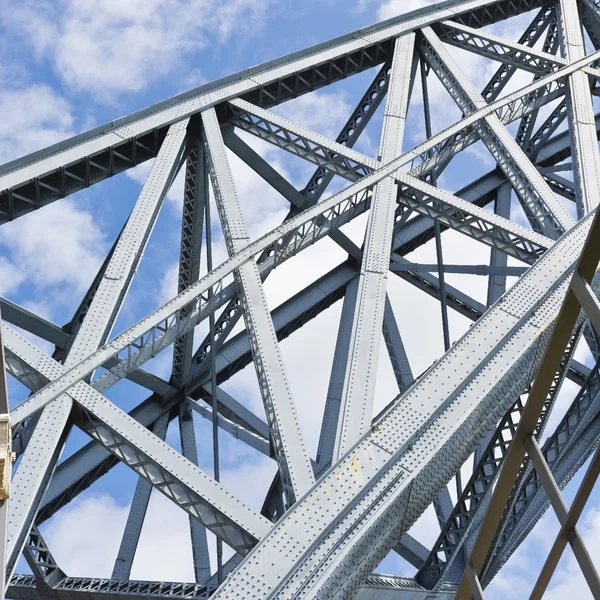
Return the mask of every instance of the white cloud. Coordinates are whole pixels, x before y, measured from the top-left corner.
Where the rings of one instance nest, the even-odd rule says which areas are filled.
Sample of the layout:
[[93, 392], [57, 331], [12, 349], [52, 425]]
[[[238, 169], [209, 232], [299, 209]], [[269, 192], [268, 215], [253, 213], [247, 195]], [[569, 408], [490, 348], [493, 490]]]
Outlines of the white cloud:
[[438, 0], [387, 0], [380, 4], [378, 11], [378, 15], [380, 19], [389, 19], [409, 12], [421, 8], [434, 4]]
[[349, 101], [347, 93], [343, 90], [333, 91], [319, 91], [303, 95], [277, 106], [272, 110], [282, 116], [328, 137], [335, 139], [340, 129], [352, 112], [354, 108]]
[[0, 80], [2, 87], [0, 94], [0, 113], [7, 117], [0, 120], [0, 164], [4, 163], [52, 144], [73, 134], [73, 118], [70, 105], [57, 91], [44, 84], [36, 84], [26, 87], [8, 87], [7, 82]]
[[[192, 52], [204, 47], [211, 41], [223, 42], [231, 37], [233, 30], [247, 38], [260, 29], [268, 13], [270, 2], [254, 0], [232, 0], [221, 2], [214, 0], [131, 0], [124, 3], [119, 0], [105, 0], [100, 11], [95, 3], [66, 0], [40, 2], [36, 0], [22, 3], [5, 12], [4, 19], [6, 26], [25, 34], [40, 58], [50, 58], [58, 75], [70, 89], [91, 92], [104, 102], [114, 101], [114, 94], [139, 92], [159, 78], [172, 73], [180, 66], [179, 61]], [[198, 72], [194, 69], [193, 78], [198, 80]]]
[[90, 496], [76, 499], [53, 517], [51, 521], [43, 528], [42, 532], [58, 563], [67, 574], [87, 576], [110, 577], [119, 546], [121, 534], [125, 524], [128, 512], [128, 507], [118, 505], [111, 496], [105, 494], [100, 496]]
[[78, 294], [84, 292], [95, 275], [108, 249], [107, 242], [103, 233], [90, 213], [80, 207], [73, 200], [65, 199], [33, 212], [20, 219], [5, 224], [0, 230], [0, 242], [10, 250], [11, 262], [30, 283], [42, 288], [59, 285], [54, 300], [67, 300], [61, 295]]

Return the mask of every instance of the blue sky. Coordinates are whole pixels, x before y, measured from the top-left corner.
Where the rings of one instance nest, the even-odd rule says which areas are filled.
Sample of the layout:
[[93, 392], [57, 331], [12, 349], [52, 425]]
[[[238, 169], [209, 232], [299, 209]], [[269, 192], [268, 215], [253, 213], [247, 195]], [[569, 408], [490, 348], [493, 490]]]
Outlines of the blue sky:
[[[300, 3], [289, 0], [105, 0], [101, 3], [60, 0], [11, 2], [0, 0], [0, 114], [0, 164], [208, 81], [429, 3], [419, 0], [310, 0]], [[0, 228], [0, 293], [61, 325], [68, 321], [128, 215], [151, 165], [146, 164]], [[137, 477], [120, 465], [42, 527], [54, 554], [69, 575], [110, 576]], [[281, 345], [309, 451], [315, 453], [341, 306], [339, 302]], [[126, 328], [175, 295], [183, 185], [180, 177], [169, 193], [114, 332]], [[153, 494], [132, 575], [136, 579], [193, 580], [186, 515], [160, 496]], [[415, 376], [443, 353], [438, 303], [396, 278], [390, 278], [389, 291]], [[333, 138], [374, 76], [374, 70], [273, 109], [277, 113]], [[257, 510], [274, 472], [274, 464], [222, 433], [223, 482]], [[342, 251], [327, 239], [277, 269], [265, 284], [269, 303], [272, 308], [346, 258]], [[555, 518], [546, 515], [490, 588], [490, 598], [521, 598], [529, 587], [556, 530]], [[277, 225], [287, 213], [288, 204], [246, 167], [232, 157], [239, 196], [253, 238]], [[493, 167], [493, 160], [478, 143], [449, 167], [439, 184], [452, 191]], [[254, 139], [243, 138], [301, 188], [313, 172], [312, 166]], [[489, 250], [449, 231], [443, 235], [447, 263], [483, 264], [489, 261]], [[554, 580], [549, 598], [564, 598], [564, 589], [577, 590], [577, 598], [586, 598], [586, 588], [568, 551]], [[223, 386], [260, 415], [262, 410], [254, 373], [250, 366]], [[460, 114], [439, 84], [431, 83], [434, 131], [460, 118]], [[480, 90], [495, 70], [496, 64], [459, 51], [453, 53], [461, 66]], [[600, 558], [598, 498], [597, 493], [584, 517], [582, 531], [593, 557]], [[398, 393], [389, 362], [382, 351], [375, 413]], [[405, 149], [423, 140], [422, 106], [418, 90], [413, 97], [405, 139]], [[106, 395], [127, 410], [146, 397], [145, 391], [124, 381]], [[484, 303], [487, 283], [483, 277], [453, 275], [447, 280]], [[376, 157], [382, 116], [376, 114], [356, 148]], [[211, 471], [209, 424], [196, 421], [201, 467]], [[439, 530], [429, 509], [412, 531], [422, 542], [432, 544]], [[529, 22], [526, 16], [492, 27], [494, 32], [515, 40]], [[409, 575], [415, 570], [393, 555], [382, 564], [381, 571]], [[567, 383], [547, 431], [551, 430], [577, 390]], [[170, 350], [146, 366], [165, 378], [170, 374]], [[360, 246], [366, 219], [360, 218], [344, 229]], [[470, 323], [451, 312], [451, 339], [457, 339]], [[227, 256], [213, 209], [217, 262]], [[408, 258], [419, 262], [434, 262], [431, 243]], [[26, 396], [26, 389], [11, 380], [9, 388], [12, 406]], [[74, 430], [62, 459], [88, 440]], [[172, 425], [166, 441], [179, 448], [178, 433]], [[523, 223], [522, 212], [514, 202], [513, 219]], [[516, 78], [510, 90], [531, 78]], [[206, 331], [199, 327], [197, 344]], [[344, 184], [334, 180], [332, 191]], [[34, 341], [48, 352], [48, 344]], [[587, 360], [583, 349], [577, 357]]]

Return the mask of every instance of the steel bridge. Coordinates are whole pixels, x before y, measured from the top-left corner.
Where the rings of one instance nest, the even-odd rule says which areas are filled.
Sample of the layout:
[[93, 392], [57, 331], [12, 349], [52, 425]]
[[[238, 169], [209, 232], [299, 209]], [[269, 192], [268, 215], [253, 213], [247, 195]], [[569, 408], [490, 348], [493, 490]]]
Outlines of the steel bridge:
[[[15, 599], [268, 598], [451, 599], [484, 598], [484, 590], [551, 505], [561, 527], [531, 597], [541, 597], [566, 545], [570, 544], [594, 597], [600, 597], [600, 580], [576, 526], [600, 470], [596, 453], [570, 509], [560, 492], [594, 452], [600, 440], [600, 306], [595, 294], [600, 290], [600, 223], [595, 216], [600, 200], [599, 115], [594, 113], [594, 98], [600, 94], [600, 2], [596, 0], [450, 0], [387, 20], [202, 86], [0, 167], [0, 223], [11, 221], [152, 159], [152, 166], [130, 216], [70, 322], [61, 327], [8, 300], [0, 299], [4, 370], [32, 391], [28, 398], [9, 412], [4, 391], [0, 408], [0, 521], [5, 534], [2, 594]], [[96, 579], [63, 572], [38, 527], [123, 461], [139, 478], [111, 579]], [[336, 302], [343, 303], [317, 455], [308, 454], [279, 343]], [[123, 332], [111, 333], [170, 186], [181, 169], [185, 179], [177, 296]], [[135, 581], [129, 578], [150, 496], [154, 488], [188, 513], [196, 582]], [[398, 277], [440, 301], [445, 354], [416, 378], [395, 317], [406, 309], [386, 294], [388, 279]], [[279, 116], [271, 108], [370, 69], [375, 77], [335, 141]], [[219, 428], [276, 462], [277, 472], [259, 513], [219, 482]], [[268, 307], [263, 284], [274, 268], [327, 236], [341, 247], [348, 259], [275, 308]], [[233, 152], [290, 203], [289, 214], [277, 228], [251, 240], [230, 165]], [[495, 167], [452, 194], [436, 184], [455, 157], [477, 142], [494, 158]], [[314, 164], [314, 174], [299, 190], [249, 145], [240, 130]], [[450, 229], [491, 248], [489, 265], [446, 264], [441, 240]], [[220, 387], [252, 362], [255, 368], [265, 413], [256, 414]], [[439, 80], [463, 117], [436, 134], [432, 132], [428, 83]], [[477, 90], [456, 60], [454, 47], [495, 61], [497, 69], [483, 90]], [[374, 416], [377, 365], [381, 352], [388, 353], [400, 394]], [[214, 473], [199, 469], [193, 413], [212, 422]], [[126, 414], [104, 395], [124, 378], [147, 390], [147, 399]], [[425, 141], [409, 149], [404, 134], [411, 98], [419, 88], [423, 97]], [[444, 281], [448, 272], [486, 276], [489, 289], [485, 305]], [[380, 106], [384, 110], [377, 158], [352, 148]], [[439, 522], [439, 538], [427, 548], [408, 532], [431, 504]], [[229, 258], [213, 269], [209, 190], [213, 196]], [[391, 551], [397, 553], [417, 569], [414, 578], [379, 575], [374, 570]], [[566, 377], [579, 389], [554, 431], [544, 430]], [[517, 41], [496, 36], [492, 24], [527, 14], [527, 25]], [[172, 376], [165, 381], [143, 367], [159, 352], [173, 352]], [[448, 322], [450, 309], [468, 318], [474, 325], [451, 346]], [[61, 462], [60, 455], [73, 426], [92, 439]], [[365, 214], [365, 239], [359, 247], [341, 228]], [[414, 263], [406, 256], [429, 243], [435, 244], [436, 264]], [[172, 420], [180, 428], [181, 454], [166, 444], [164, 437]], [[595, 362], [591, 369], [572, 358], [579, 343], [587, 345]], [[56, 346], [52, 356], [30, 341], [24, 331]], [[216, 561], [209, 558], [207, 531], [217, 536]], [[347, 181], [337, 193], [325, 194], [333, 179]], [[516, 202], [527, 219], [524, 226], [510, 213]], [[15, 572], [22, 555], [32, 574]], [[459, 472], [468, 461], [470, 477], [463, 482]], [[200, 340], [198, 324], [209, 332]], [[234, 331], [242, 316], [245, 329]], [[200, 277], [201, 258], [208, 272]]]

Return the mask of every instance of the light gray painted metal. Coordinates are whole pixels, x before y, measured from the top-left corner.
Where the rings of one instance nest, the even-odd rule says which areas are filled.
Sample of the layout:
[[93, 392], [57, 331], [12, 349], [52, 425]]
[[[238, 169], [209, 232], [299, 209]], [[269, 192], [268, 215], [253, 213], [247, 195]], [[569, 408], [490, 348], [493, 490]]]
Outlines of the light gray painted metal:
[[[358, 283], [347, 362], [333, 454], [333, 463], [367, 430], [371, 422], [382, 324], [386, 301], [387, 274], [392, 240], [397, 189], [392, 180], [388, 178], [376, 185], [366, 230], [365, 246]], [[405, 122], [408, 109], [411, 71], [415, 39], [414, 33], [399, 37], [395, 45], [389, 88], [385, 106], [379, 152], [381, 161], [385, 164], [401, 154]]]
[[[579, 217], [597, 207], [600, 202], [600, 157], [595, 129], [592, 102], [589, 92], [589, 83], [585, 74], [580, 72], [575, 72], [569, 78], [569, 92], [567, 96], [567, 113], [569, 118], [574, 178], [576, 186], [577, 208]], [[585, 56], [585, 49], [576, 0], [560, 0], [560, 30], [563, 53], [568, 61], [573, 61]]]
[[[407, 16], [403, 15], [390, 20], [383, 25], [368, 27], [242, 72], [229, 76], [128, 116], [117, 120], [33, 154], [7, 164], [0, 175], [0, 189], [11, 189], [42, 175], [92, 156], [127, 139], [139, 137], [159, 126], [187, 118], [194, 113], [241, 94], [267, 87], [269, 83], [276, 82], [287, 76], [300, 73], [318, 63], [335, 60], [367, 47], [383, 42], [432, 22], [455, 17], [459, 14], [493, 5], [496, 0], [472, 0], [460, 3], [455, 0], [450, 0], [435, 8], [425, 8]], [[517, 14], [529, 8], [524, 2], [508, 9], [507, 13]], [[315, 89], [308, 86], [306, 92]]]
[[[204, 205], [208, 198], [208, 174], [205, 163], [205, 157], [201, 140], [197, 139], [193, 141], [186, 163], [182, 217], [180, 254], [178, 278], [178, 293], [183, 291], [198, 279], [200, 270], [200, 259], [202, 244], [202, 237], [204, 214]], [[175, 382], [180, 385], [189, 378], [193, 351], [193, 330], [183, 336], [174, 343], [172, 375]]]
[[[241, 553], [245, 553], [268, 530], [268, 521], [249, 508], [180, 454], [176, 453], [140, 423], [125, 413], [83, 381], [73, 387], [72, 393], [82, 412], [78, 424], [92, 437], [162, 492]], [[10, 338], [5, 341], [22, 360], [28, 361], [31, 356], [31, 345], [14, 331], [6, 328], [5, 333], [10, 333]], [[53, 377], [51, 369], [63, 369], [61, 365], [37, 350], [36, 360], [29, 366], [39, 369], [45, 377]], [[21, 355], [20, 348], [29, 349], [29, 355], [24, 351]]]
[[69, 334], [57, 325], [39, 316], [11, 301], [6, 298], [0, 298], [0, 307], [2, 311], [2, 319], [62, 348], [66, 347], [70, 337]]
[[[234, 597], [244, 589], [261, 596], [283, 597], [293, 592], [313, 597], [319, 594], [337, 596], [352, 593], [371, 566], [377, 564], [393, 540], [406, 531], [439, 489], [474, 448], [481, 431], [492, 425], [507, 407], [502, 397], [527, 381], [536, 362], [536, 350], [544, 348], [548, 338], [548, 329], [558, 312], [574, 264], [592, 221], [586, 217], [564, 237], [509, 291], [502, 304], [494, 307], [484, 316], [478, 327], [473, 328], [405, 394], [341, 460], [329, 470], [308, 495], [281, 519], [273, 530], [217, 591], [217, 598]], [[339, 547], [340, 540], [344, 540], [344, 550], [331, 554], [332, 545]], [[344, 500], [333, 505], [326, 500], [331, 497]], [[310, 529], [302, 525], [310, 520]]]
[[[491, 115], [476, 126], [481, 139], [506, 175], [522, 202], [523, 207], [535, 230], [556, 239], [573, 224], [573, 219], [562, 205], [556, 199], [544, 179], [533, 166], [525, 154], [495, 115]], [[427, 43], [422, 46], [422, 51], [429, 64], [462, 111], [467, 114], [486, 106], [486, 102], [463, 73], [431, 28], [423, 28], [423, 36]]]
[[[133, 278], [166, 193], [176, 173], [187, 132], [187, 119], [171, 127], [114, 251], [82, 324], [73, 341], [65, 362], [67, 369], [78, 363], [87, 354], [96, 350], [106, 339], [115, 320]], [[69, 395], [59, 396], [52, 407], [44, 409], [13, 478], [13, 488], [22, 501], [10, 505], [10, 512], [14, 508], [17, 512], [9, 515], [9, 534], [10, 546], [9, 573], [11, 573], [32, 523], [69, 430], [67, 423], [71, 412], [73, 398]]]
[[[239, 267], [236, 273], [236, 280], [242, 300], [247, 331], [250, 338], [257, 375], [270, 431], [270, 435], [288, 503], [292, 505], [297, 497], [303, 496], [315, 480], [301, 430], [290, 386], [283, 364], [282, 357], [257, 266], [254, 261], [248, 261]], [[209, 109], [202, 114], [211, 181], [228, 250], [230, 256], [234, 256], [249, 243], [249, 236], [242, 214], [215, 110]]]
[[[189, 523], [192, 551], [192, 555], [195, 578], [196, 582], [201, 583], [207, 582], [211, 575], [211, 570], [206, 529], [199, 521], [190, 515], [189, 519]], [[185, 400], [179, 404], [179, 425], [182, 454], [195, 465], [199, 465], [198, 454], [193, 416]]]
[[[427, 560], [427, 551], [405, 532], [432, 500], [444, 525], [450, 507], [449, 496], [437, 496], [464, 459], [514, 408], [514, 396], [532, 381], [589, 220], [582, 221], [549, 251], [550, 242], [573, 223], [553, 192], [579, 203], [581, 216], [594, 193], [593, 178], [575, 187], [555, 172], [572, 152], [574, 170], [597, 172], [596, 128], [589, 94], [599, 94], [597, 63], [600, 53], [585, 57], [581, 36], [576, 6], [568, 0], [561, 0], [565, 59], [554, 55], [558, 45], [555, 7], [535, 0], [500, 0], [493, 3], [455, 0], [389, 22], [248, 71], [217, 86], [209, 85], [8, 166], [0, 175], [8, 188], [0, 193], [0, 222], [10, 220], [149, 159], [170, 152], [170, 130], [210, 120], [211, 170], [231, 258], [197, 282], [200, 225], [185, 207], [178, 296], [110, 342], [105, 342], [153, 225], [153, 203], [146, 203], [144, 225], [127, 223], [77, 313], [64, 332], [29, 315], [16, 315], [29, 327], [61, 341], [54, 358], [68, 359], [63, 367], [13, 332], [8, 334], [7, 369], [36, 393], [14, 411], [16, 445], [23, 454], [20, 478], [31, 475], [32, 493], [18, 509], [18, 538], [30, 528], [41, 503], [43, 521], [121, 460], [237, 550], [232, 566], [250, 552], [218, 593], [277, 596], [338, 597], [354, 594], [432, 597], [426, 590], [395, 578], [380, 578], [365, 592], [365, 578], [392, 545], [418, 567]], [[351, 355], [361, 344], [377, 351], [381, 326], [403, 398], [391, 403], [377, 419], [348, 419], [350, 411], [330, 399], [322, 441], [346, 418], [367, 434], [337, 465], [319, 455], [317, 484], [303, 445], [292, 443], [278, 455], [271, 417], [264, 422], [215, 386], [254, 360], [268, 402], [294, 408], [276, 343], [343, 296], [347, 290], [335, 357], [349, 367], [332, 371], [332, 381], [353, 376], [363, 388], [376, 370], [376, 357], [367, 357], [368, 369]], [[288, 487], [289, 511], [272, 510], [283, 490], [275, 481], [265, 502], [266, 515], [280, 521], [274, 528], [192, 465], [197, 461], [191, 409], [263, 453], [303, 466], [307, 482], [296, 496]], [[388, 297], [382, 293], [370, 303], [379, 284], [359, 286], [367, 274], [383, 284], [389, 270], [478, 322], [461, 341], [414, 382]], [[416, 34], [428, 59], [465, 114], [463, 119], [404, 154], [399, 147], [386, 156], [402, 136], [389, 136], [398, 74], [398, 49]], [[441, 280], [430, 273], [432, 265], [411, 263], [402, 257], [432, 239], [431, 218], [438, 233], [450, 227], [492, 247], [492, 264], [482, 268], [492, 279], [521, 272], [506, 266], [506, 254], [534, 265], [511, 291], [501, 298], [503, 281], [488, 293], [489, 310], [444, 282], [443, 272], [479, 273], [475, 266], [437, 264]], [[381, 63], [383, 67], [334, 143], [265, 109]], [[34, 529], [26, 544], [40, 587], [33, 593], [26, 577], [14, 585], [15, 594], [65, 599], [73, 595], [210, 595], [214, 590], [214, 576], [206, 588], [108, 580], [95, 582], [65, 576], [52, 559], [53, 581], [42, 563], [49, 551]], [[223, 119], [223, 131], [250, 165], [292, 203], [286, 223], [250, 244], [233, 184], [214, 108]], [[270, 313], [261, 283], [277, 265], [329, 234], [350, 256], [347, 262]], [[600, 433], [599, 402], [587, 386], [567, 424], [549, 438], [551, 462], [559, 482], [568, 479], [595, 446]], [[480, 139], [487, 145], [505, 173], [490, 173], [454, 196], [437, 187], [437, 178], [455, 155]], [[314, 175], [301, 193], [231, 132], [231, 123], [318, 165]], [[451, 44], [502, 62], [480, 98], [432, 32]], [[485, 584], [528, 531], [545, 505], [539, 489], [507, 530], [484, 579]], [[350, 149], [385, 92], [390, 64], [391, 82], [378, 161]], [[127, 416], [100, 394], [126, 377], [155, 393]], [[517, 44], [477, 29], [532, 8], [540, 10]], [[194, 371], [190, 363], [193, 328], [225, 306], [217, 335]], [[99, 443], [87, 445], [57, 468], [45, 502], [41, 501], [72, 419]], [[142, 369], [142, 364], [174, 342], [174, 376], [169, 383]], [[338, 228], [370, 209], [364, 254]], [[509, 179], [539, 235], [508, 221]], [[174, 452], [147, 429], [163, 427], [178, 415], [184, 456]], [[534, 73], [534, 82], [498, 100], [505, 83], [520, 69]], [[587, 0], [579, 6], [593, 41], [600, 40], [597, 7]], [[334, 173], [355, 183], [314, 207]], [[406, 105], [418, 60], [401, 60]], [[207, 555], [195, 540], [196, 578], [209, 578]], [[110, 288], [105, 275], [125, 260], [127, 276]], [[246, 312], [248, 331], [226, 341], [240, 313]], [[555, 100], [554, 108], [536, 133], [533, 129], [540, 108]], [[572, 82], [579, 81], [586, 106], [573, 108]], [[373, 394], [368, 389], [354, 406], [368, 414]], [[500, 189], [503, 204], [494, 214], [483, 209]], [[593, 321], [600, 308], [589, 288], [582, 286], [581, 298], [591, 299]], [[356, 321], [366, 316], [379, 322], [356, 335]], [[520, 119], [516, 142], [503, 126]], [[555, 133], [569, 111], [570, 133]], [[213, 362], [211, 388], [207, 388], [206, 358]], [[296, 419], [281, 438], [296, 438]], [[175, 172], [182, 163], [183, 148], [170, 167]], [[88, 386], [95, 369], [107, 371]], [[561, 373], [573, 371], [566, 356]], [[346, 400], [348, 385], [343, 385], [339, 399]], [[138, 236], [129, 248], [126, 233]], [[437, 591], [455, 593], [441, 582]], [[474, 571], [465, 573], [477, 589]], [[586, 386], [581, 370], [574, 378]], [[374, 226], [381, 211], [384, 225]]]
[[[113, 569], [111, 578], [125, 581], [129, 579], [137, 547], [141, 533], [153, 486], [147, 481], [140, 477], [136, 486], [118, 552]], [[152, 432], [160, 439], [164, 441], [168, 426], [168, 413], [164, 413], [155, 423]]]
[[[506, 290], [506, 276], [502, 274], [493, 274], [490, 272], [487, 297], [487, 306], [490, 306], [498, 300]], [[507, 183], [499, 187], [495, 207], [495, 211], [498, 215], [508, 219], [510, 218], [511, 186]], [[492, 247], [490, 255], [490, 268], [497, 267], [506, 267], [507, 263], [507, 255]]]

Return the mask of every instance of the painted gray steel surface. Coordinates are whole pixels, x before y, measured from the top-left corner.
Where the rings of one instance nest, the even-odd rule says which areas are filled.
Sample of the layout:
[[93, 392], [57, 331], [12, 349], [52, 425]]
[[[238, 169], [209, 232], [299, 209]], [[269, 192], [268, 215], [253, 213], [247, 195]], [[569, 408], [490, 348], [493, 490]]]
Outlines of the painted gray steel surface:
[[[600, 198], [599, 118], [592, 111], [600, 80], [600, 7], [592, 0], [450, 0], [393, 19], [206, 85], [0, 167], [0, 222], [13, 220], [152, 158], [154, 162], [132, 213], [71, 322], [62, 328], [4, 298], [0, 300], [7, 371], [33, 392], [12, 414], [14, 450], [21, 458], [13, 476], [5, 558], [10, 598], [176, 597], [195, 598], [452, 598], [505, 456]], [[37, 528], [121, 461], [140, 475], [111, 580], [66, 577]], [[279, 342], [342, 298], [343, 304], [317, 453], [314, 459], [307, 452]], [[573, 333], [536, 428], [540, 436], [566, 376], [583, 387], [541, 451], [562, 488], [600, 441], [598, 371], [575, 364], [571, 355], [582, 336], [597, 357], [596, 342], [583, 316]], [[177, 296], [125, 331], [111, 333], [170, 185], [183, 167], [185, 180]], [[152, 489], [160, 491], [189, 514], [196, 583], [128, 581]], [[193, 412], [277, 463], [277, 474], [266, 494], [262, 514], [250, 508], [199, 466]], [[387, 294], [388, 279], [395, 275], [441, 301], [445, 323], [447, 306], [475, 322], [426, 373], [415, 374], [401, 334], [405, 310]], [[269, 110], [275, 105], [374, 67], [374, 79], [334, 141]], [[547, 494], [528, 463], [516, 483], [482, 580], [486, 586], [530, 531], [548, 505]], [[348, 259], [276, 308], [268, 307], [262, 282], [282, 263], [328, 236], [348, 254]], [[283, 224], [251, 242], [228, 156], [231, 150], [291, 204]], [[464, 117], [409, 150], [403, 132], [420, 68], [425, 79], [437, 77]], [[479, 141], [490, 152], [498, 167], [452, 194], [436, 183], [455, 156]], [[316, 170], [302, 189], [297, 189], [242, 138], [239, 129], [313, 164]], [[220, 266], [199, 277], [205, 235], [210, 179], [229, 256]], [[441, 250], [443, 235], [449, 228], [491, 249], [490, 265], [445, 264]], [[257, 415], [218, 386], [253, 361], [266, 415]], [[383, 340], [401, 394], [374, 417], [375, 379]], [[498, 62], [492, 78], [480, 94], [452, 56], [452, 46]], [[152, 392], [127, 415], [102, 394], [126, 378]], [[407, 532], [430, 503], [435, 506], [441, 533], [433, 548], [426, 548]], [[446, 272], [489, 277], [486, 306], [444, 281]], [[415, 580], [380, 576], [372, 571], [393, 550], [420, 569]], [[377, 158], [352, 148], [380, 106], [384, 115]], [[529, 25], [516, 42], [480, 28], [530, 11]], [[236, 552], [224, 565], [221, 584], [208, 555], [207, 529]], [[173, 344], [173, 369], [168, 382], [146, 371], [143, 364]], [[55, 467], [73, 425], [88, 433], [93, 440]], [[446, 487], [467, 460], [474, 471], [455, 501]], [[408, 254], [436, 238], [438, 263], [417, 263]], [[339, 228], [366, 213], [364, 242], [356, 244]], [[57, 346], [53, 358], [5, 323], [11, 323]], [[170, 421], [178, 421], [182, 454], [163, 442]], [[503, 96], [510, 78], [524, 70], [533, 81]], [[214, 329], [193, 352], [195, 327], [214, 320]], [[513, 222], [510, 207], [513, 193], [527, 218], [528, 227]], [[322, 200], [334, 175], [346, 180], [346, 188]], [[22, 552], [34, 576], [13, 574]], [[595, 47], [585, 49], [582, 24]], [[246, 330], [230, 335], [242, 316]], [[521, 276], [507, 292], [507, 276]]]

